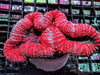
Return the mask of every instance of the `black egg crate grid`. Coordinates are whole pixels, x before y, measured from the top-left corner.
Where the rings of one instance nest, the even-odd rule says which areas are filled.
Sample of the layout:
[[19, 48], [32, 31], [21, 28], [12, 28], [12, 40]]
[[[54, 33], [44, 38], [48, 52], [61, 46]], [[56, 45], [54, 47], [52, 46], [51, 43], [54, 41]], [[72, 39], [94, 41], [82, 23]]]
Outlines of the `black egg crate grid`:
[[[0, 4], [4, 4], [9, 6], [6, 9], [1, 7], [0, 8], [0, 14], [5, 14], [5, 17], [0, 17], [0, 73], [13, 73], [17, 72], [17, 73], [21, 72], [25, 70], [30, 70], [35, 68], [36, 69], [29, 61], [26, 61], [24, 64], [20, 63], [13, 63], [9, 62], [4, 58], [3, 53], [3, 47], [5, 42], [9, 37], [10, 32], [13, 26], [19, 19], [24, 17], [24, 15], [29, 14], [27, 13], [38, 11], [44, 13], [51, 10], [56, 9], [60, 10], [61, 11], [66, 14], [67, 19], [73, 22], [74, 23], [87, 23], [93, 26], [99, 31], [100, 31], [100, 5], [98, 5], [99, 0], [79, 0], [80, 3], [78, 5], [72, 4], [73, 3], [71, 2], [75, 0], [66, 0], [68, 1], [68, 4], [62, 4], [61, 5], [60, 0], [57, 0], [57, 3], [54, 4], [49, 2], [49, 0], [45, 0], [47, 1], [44, 3], [37, 3], [37, 0], [33, 0], [35, 1], [32, 3], [25, 2], [24, 0], [0, 0]], [[96, 65], [93, 66], [93, 64], [100, 64], [100, 59], [98, 61], [97, 59], [93, 60], [92, 57], [93, 56], [87, 57], [80, 57], [70, 56], [70, 57], [67, 64], [61, 69], [59, 71], [53, 72], [45, 72], [47, 73], [43, 75], [65, 75], [72, 72], [73, 73], [77, 75], [81, 75], [79, 74], [83, 73], [89, 74], [93, 75], [98, 74], [100, 73], [100, 65], [94, 70], [94, 68]], [[83, 71], [79, 68], [83, 68], [87, 66], [78, 67], [83, 64], [87, 64], [88, 68], [88, 70], [87, 71]], [[90, 5], [84, 5], [83, 2], [86, 1], [90, 2]], [[30, 11], [25, 10], [26, 8], [27, 7], [32, 7], [32, 10]], [[14, 5], [21, 6], [16, 10], [14, 10]], [[100, 56], [100, 52], [99, 50], [94, 54], [99, 54]], [[14, 15], [18, 15], [19, 17], [20, 18], [15, 18]], [[57, 58], [59, 55], [56, 54], [54, 57], [55, 58]], [[98, 4], [96, 4], [97, 2]], [[98, 72], [97, 70], [98, 68]]]

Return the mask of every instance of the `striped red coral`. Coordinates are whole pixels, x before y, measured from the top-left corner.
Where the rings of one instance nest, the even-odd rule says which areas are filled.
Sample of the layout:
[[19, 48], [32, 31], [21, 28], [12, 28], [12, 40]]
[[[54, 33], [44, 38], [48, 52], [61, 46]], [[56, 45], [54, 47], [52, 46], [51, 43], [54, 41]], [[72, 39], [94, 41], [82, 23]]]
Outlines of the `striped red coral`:
[[[89, 56], [97, 50], [100, 45], [100, 35], [98, 31], [91, 26], [87, 24], [74, 24], [66, 19], [66, 17], [62, 12], [57, 10], [53, 10], [53, 11], [48, 12], [44, 14], [44, 17], [41, 13], [37, 12], [31, 13], [25, 16], [25, 18], [21, 20], [16, 24], [12, 30], [12, 31], [9, 38], [6, 42], [4, 46], [4, 56], [9, 60], [13, 62], [22, 62], [26, 61], [27, 58], [25, 57], [48, 57], [52, 56], [55, 52], [56, 51], [57, 51], [64, 54], [68, 53], [73, 54], [79, 56]], [[89, 43], [85, 42], [73, 41], [73, 39], [76, 40], [74, 39], [84, 38], [82, 37], [86, 36], [93, 39], [94, 42]], [[70, 37], [69, 39], [67, 38]], [[54, 23], [53, 21], [54, 19]], [[65, 36], [66, 34], [66, 38]]]

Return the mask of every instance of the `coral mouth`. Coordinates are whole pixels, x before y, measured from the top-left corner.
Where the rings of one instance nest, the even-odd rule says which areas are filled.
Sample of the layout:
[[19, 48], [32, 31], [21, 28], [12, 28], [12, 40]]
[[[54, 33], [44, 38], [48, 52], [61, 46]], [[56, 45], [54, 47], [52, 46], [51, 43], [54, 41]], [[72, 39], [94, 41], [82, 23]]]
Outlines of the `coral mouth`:
[[67, 40], [72, 41], [76, 41], [82, 43], [94, 43], [95, 40], [92, 38], [88, 36], [84, 36], [76, 38], [71, 38], [73, 37], [67, 36], [65, 35]]

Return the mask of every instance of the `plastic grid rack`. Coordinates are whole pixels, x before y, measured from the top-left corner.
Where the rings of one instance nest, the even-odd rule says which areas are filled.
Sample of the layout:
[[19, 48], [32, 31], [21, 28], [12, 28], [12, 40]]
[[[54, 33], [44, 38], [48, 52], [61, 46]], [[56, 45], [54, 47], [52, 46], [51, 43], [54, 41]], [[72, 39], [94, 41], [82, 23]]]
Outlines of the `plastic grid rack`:
[[[66, 75], [79, 75], [83, 74], [86, 75], [90, 74], [91, 75], [95, 75], [100, 74], [100, 57], [99, 58], [94, 60], [93, 57], [94, 57], [93, 55], [88, 58], [86, 57], [80, 57], [70, 56], [69, 60], [68, 61], [64, 67], [58, 71], [54, 72], [45, 72], [41, 70], [37, 70], [29, 61], [27, 61], [23, 64], [24, 63], [13, 63], [9, 62], [4, 58], [3, 53], [3, 47], [5, 42], [9, 37], [10, 32], [13, 26], [19, 19], [24, 17], [24, 15], [29, 14], [27, 13], [38, 11], [44, 13], [51, 10], [56, 9], [60, 10], [61, 11], [66, 14], [67, 18], [74, 23], [87, 23], [93, 26], [99, 31], [100, 31], [100, 4], [99, 0], [77, 0], [75, 1], [78, 1], [78, 4], [74, 4], [75, 0], [71, 0], [66, 0], [69, 2], [65, 3], [61, 2], [63, 0], [54, 0], [57, 2], [53, 3], [49, 1], [51, 0], [45, 0], [45, 2], [41, 3], [38, 2], [38, 0], [33, 0], [33, 4], [32, 2], [24, 2], [27, 0], [0, 0], [0, 4], [6, 5], [6, 7], [0, 7], [0, 14], [5, 16], [0, 17], [0, 75], [33, 75]], [[100, 51], [99, 50], [94, 54], [100, 55]], [[31, 10], [27, 11], [28, 7], [31, 7]], [[87, 68], [87, 72], [86, 69], [84, 72], [84, 67]], [[88, 2], [86, 3], [84, 5], [84, 2]], [[54, 56], [57, 57], [58, 55]], [[18, 8], [16, 7], [17, 5], [18, 7]], [[14, 17], [18, 16], [17, 17], [17, 18]], [[94, 67], [97, 66], [97, 68]], [[80, 68], [81, 66], [81, 70]]]

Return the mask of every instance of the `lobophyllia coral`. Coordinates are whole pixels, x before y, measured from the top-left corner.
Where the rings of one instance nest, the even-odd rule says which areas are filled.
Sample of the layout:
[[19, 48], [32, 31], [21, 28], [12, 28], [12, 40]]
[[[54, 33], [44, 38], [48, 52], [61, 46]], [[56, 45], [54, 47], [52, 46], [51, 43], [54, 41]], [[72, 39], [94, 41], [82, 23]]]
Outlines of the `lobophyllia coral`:
[[[49, 57], [53, 55], [56, 51], [60, 53], [66, 54], [67, 53], [73, 54], [77, 56], [89, 56], [97, 50], [100, 45], [100, 35], [98, 31], [96, 31], [96, 29], [91, 26], [87, 24], [74, 24], [66, 19], [66, 16], [60, 11], [56, 10], [52, 10], [44, 14], [44, 17], [41, 13], [37, 12], [31, 13], [27, 15], [16, 24], [12, 30], [12, 31], [9, 38], [6, 42], [4, 46], [4, 56], [5, 56], [7, 60], [9, 60], [13, 62], [23, 62], [27, 60], [27, 57]], [[82, 42], [70, 40], [73, 39], [80, 39], [85, 37], [86, 36], [92, 38], [93, 42]], [[68, 37], [71, 38], [71, 39], [68, 39]]]

